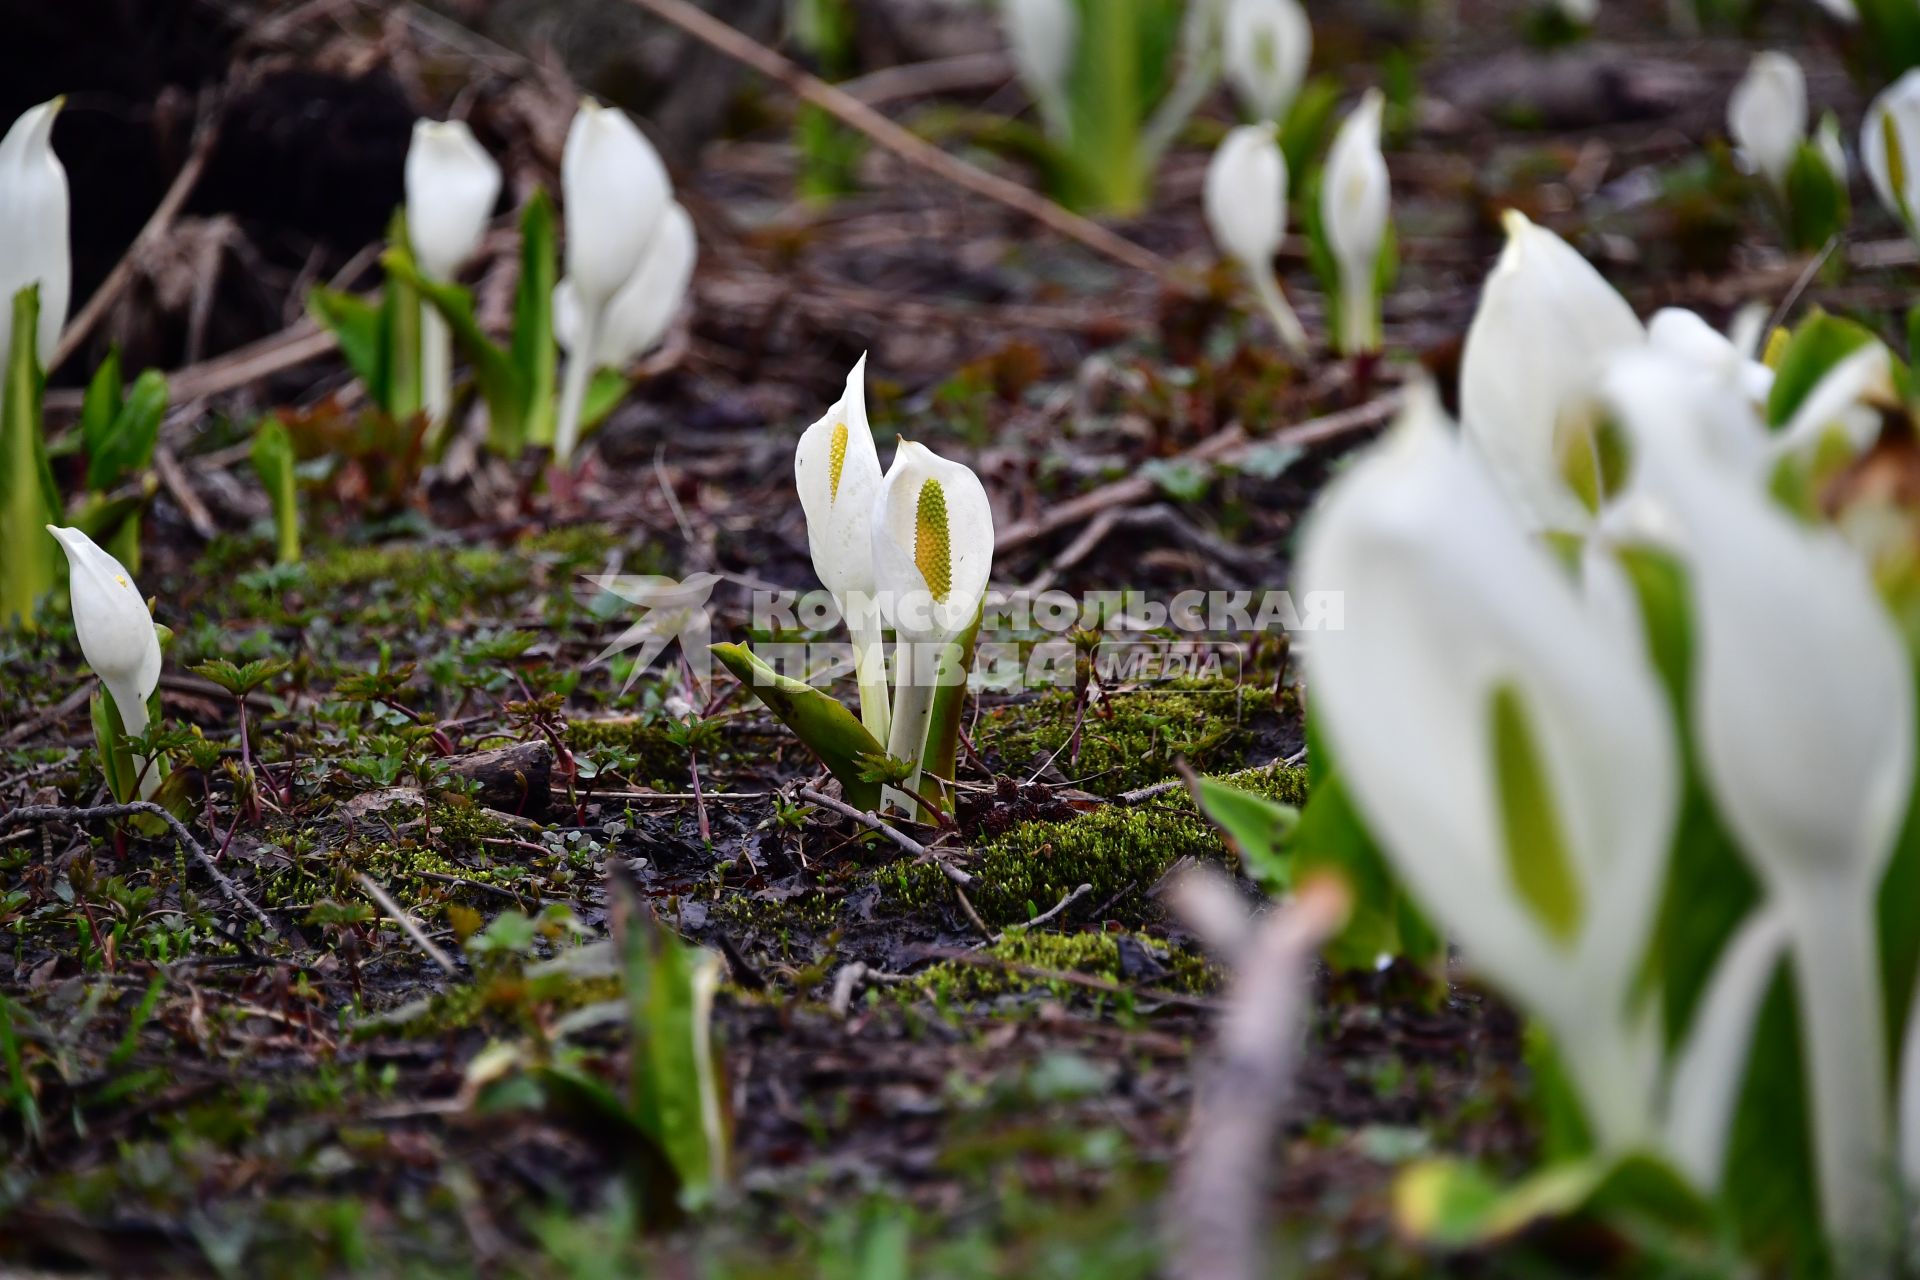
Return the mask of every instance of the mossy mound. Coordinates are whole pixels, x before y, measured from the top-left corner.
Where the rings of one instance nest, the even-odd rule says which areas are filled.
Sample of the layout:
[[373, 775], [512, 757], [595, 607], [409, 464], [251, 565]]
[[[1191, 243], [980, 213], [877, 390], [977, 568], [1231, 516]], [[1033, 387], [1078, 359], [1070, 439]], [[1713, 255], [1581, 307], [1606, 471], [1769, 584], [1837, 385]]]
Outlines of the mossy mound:
[[1229, 684], [1182, 684], [1116, 695], [1084, 715], [1077, 752], [1067, 748], [1075, 723], [1075, 698], [1065, 690], [1049, 691], [1033, 701], [995, 709], [984, 716], [975, 740], [979, 749], [998, 759], [1009, 773], [1032, 772], [1050, 759], [1063, 775], [1095, 794], [1113, 795], [1172, 777], [1175, 761], [1182, 758], [1208, 772], [1240, 765], [1252, 740], [1242, 688]]
[[[1020, 923], [1047, 909], [1082, 882], [1092, 886], [1090, 900], [1097, 906], [1126, 892], [1128, 898], [1109, 909], [1116, 919], [1137, 919], [1144, 913], [1144, 894], [1180, 857], [1221, 858], [1226, 850], [1215, 829], [1197, 811], [1184, 791], [1175, 791], [1138, 806], [1109, 805], [1065, 822], [1024, 822], [979, 847], [968, 895], [987, 923], [999, 926]], [[891, 896], [906, 906], [920, 906], [945, 898], [949, 892], [938, 868], [904, 862], [883, 873], [882, 884]], [[1301, 805], [1306, 799], [1306, 769], [1274, 764], [1226, 776], [1224, 780], [1287, 804]]]
[[[1014, 930], [981, 953], [996, 964], [944, 961], [918, 974], [918, 990], [944, 1001], [971, 1001], [1043, 990], [1055, 996], [1100, 995], [1084, 987], [1035, 972], [1040, 970], [1081, 974], [1120, 984], [1149, 986], [1189, 992], [1208, 989], [1215, 979], [1212, 967], [1195, 954], [1179, 951], [1145, 935], [1096, 932], [1063, 934]], [[1137, 948], [1132, 967], [1124, 954], [1126, 948]], [[1151, 970], [1153, 976], [1143, 979], [1139, 969]]]
[[688, 749], [674, 743], [663, 726], [637, 717], [569, 721], [565, 736], [569, 750], [594, 757], [605, 757], [604, 763], [636, 783], [671, 790], [683, 789], [688, 784], [689, 766]]

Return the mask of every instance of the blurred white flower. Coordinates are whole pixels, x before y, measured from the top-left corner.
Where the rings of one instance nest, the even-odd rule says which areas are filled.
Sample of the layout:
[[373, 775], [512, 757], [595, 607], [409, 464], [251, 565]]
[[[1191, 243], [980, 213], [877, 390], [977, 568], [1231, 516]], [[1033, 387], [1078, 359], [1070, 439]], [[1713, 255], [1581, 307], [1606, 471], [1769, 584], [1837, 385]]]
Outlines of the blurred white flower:
[[1278, 285], [1272, 261], [1284, 238], [1287, 212], [1288, 174], [1284, 157], [1274, 135], [1274, 125], [1263, 123], [1236, 127], [1228, 133], [1209, 163], [1204, 185], [1204, 211], [1211, 234], [1222, 253], [1241, 266], [1273, 321], [1283, 342], [1297, 355], [1305, 356], [1307, 349], [1306, 333]]
[[1368, 91], [1340, 127], [1329, 150], [1320, 191], [1322, 223], [1340, 281], [1338, 349], [1348, 355], [1378, 351], [1381, 342], [1377, 279], [1390, 216], [1390, 177], [1380, 145], [1384, 97], [1376, 87]]
[[71, 283], [68, 180], [65, 170], [51, 148], [51, 130], [63, 99], [55, 99], [29, 109], [16, 120], [0, 142], [0, 280], [0, 359], [10, 346], [13, 296], [30, 285], [39, 284], [39, 310], [36, 355], [43, 372], [53, 357], [69, 306]]
[[1792, 56], [1777, 52], [1756, 53], [1744, 76], [1731, 93], [1728, 106], [1729, 135], [1749, 165], [1779, 192], [1784, 193], [1788, 174], [1806, 137], [1808, 114], [1807, 88], [1804, 73]]
[[1227, 0], [1222, 33], [1225, 76], [1248, 112], [1257, 120], [1282, 124], [1304, 81], [1312, 50], [1312, 30], [1308, 15], [1297, 0]]

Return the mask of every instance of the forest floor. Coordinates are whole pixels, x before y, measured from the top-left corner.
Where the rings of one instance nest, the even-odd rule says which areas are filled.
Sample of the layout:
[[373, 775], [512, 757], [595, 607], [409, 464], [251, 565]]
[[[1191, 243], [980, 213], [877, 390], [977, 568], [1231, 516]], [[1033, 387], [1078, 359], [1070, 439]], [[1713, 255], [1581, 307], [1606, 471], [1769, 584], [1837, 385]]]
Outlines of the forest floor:
[[[1687, 304], [1723, 327], [1743, 302], [1786, 303], [1808, 266], [1780, 249], [1763, 205], [1706, 152], [1750, 53], [1779, 42], [1801, 53], [1815, 102], [1857, 121], [1864, 97], [1798, 13], [1769, 15], [1752, 35], [1667, 36], [1664, 5], [1607, 5], [1596, 41], [1557, 53], [1528, 46], [1515, 13], [1464, 3], [1456, 37], [1428, 41], [1400, 11], [1317, 7], [1317, 67], [1353, 90], [1399, 67], [1388, 138], [1402, 268], [1385, 310], [1389, 364], [1370, 382], [1329, 357], [1294, 369], [1213, 262], [1197, 206], [1201, 172], [1227, 116], [1216, 101], [1161, 171], [1151, 209], [1116, 228], [1206, 282], [1194, 297], [1063, 241], [876, 148], [858, 163], [859, 191], [828, 203], [797, 201], [787, 102], [747, 82], [727, 130], [674, 170], [702, 243], [691, 308], [562, 501], [535, 474], [470, 455], [435, 468], [352, 441], [360, 393], [335, 357], [287, 362], [305, 282], [371, 287], [366, 245], [274, 230], [264, 214], [197, 210], [148, 259], [100, 338], [164, 329], [147, 354], [179, 375], [138, 580], [173, 634], [161, 687], [197, 840], [272, 932], [164, 835], [71, 820], [0, 831], [0, 1265], [124, 1274], [331, 1274], [1149, 1276], [1160, 1263], [1158, 1208], [1223, 976], [1163, 907], [1156, 888], [1186, 860], [1231, 861], [1175, 779], [1177, 762], [1298, 802], [1306, 786], [1299, 691], [1282, 637], [1248, 643], [1232, 669], [1193, 680], [983, 693], [970, 711], [955, 822], [915, 832], [971, 877], [965, 898], [928, 862], [796, 795], [825, 776], [802, 746], [724, 675], [703, 694], [668, 660], [625, 687], [626, 666], [593, 660], [634, 614], [590, 575], [716, 573], [715, 638], [746, 638], [753, 589], [815, 587], [790, 469], [793, 444], [865, 350], [875, 435], [905, 434], [978, 468], [1000, 519], [996, 585], [1147, 594], [1285, 587], [1292, 533], [1324, 478], [1386, 421], [1394, 388], [1418, 361], [1448, 390], [1479, 285], [1499, 250], [1498, 210], [1515, 205], [1576, 241], [1642, 311]], [[1518, 1020], [1464, 980], [1442, 992], [1393, 966], [1373, 975], [1322, 975], [1273, 1189], [1274, 1247], [1295, 1276], [1542, 1273], [1612, 1258], [1625, 1244], [1546, 1236], [1496, 1256], [1440, 1260], [1394, 1237], [1391, 1181], [1408, 1156], [1449, 1151], [1515, 1173], [1536, 1150]], [[605, 959], [570, 961], [607, 932], [626, 886], [660, 924], [725, 957], [713, 1028], [731, 1128], [731, 1177], [719, 1207], [685, 1216], [626, 1196], [624, 1132], [528, 1081], [556, 1059], [610, 1082], [624, 1078], [631, 1041]], [[319, 19], [249, 36], [248, 65], [278, 59], [342, 74], [358, 51], [435, 110], [466, 82], [477, 130], [512, 152], [512, 187], [551, 179], [573, 91], [549, 68], [445, 44], [440, 26], [376, 7], [326, 6]], [[0, 806], [94, 804], [103, 792], [71, 626], [51, 614], [40, 632], [0, 635]], [[343, 455], [308, 481], [305, 561], [280, 567], [245, 440], [269, 407]], [[1912, 257], [1858, 183], [1856, 234], [1796, 302], [1852, 310], [1903, 300]], [[214, 305], [255, 289], [261, 374], [239, 380], [186, 331], [191, 297], [160, 287], [180, 262], [215, 261]], [[964, 155], [1022, 177], [969, 139], [1020, 97], [994, 80], [884, 108]], [[189, 668], [216, 659], [289, 664], [245, 700], [247, 773], [238, 700]], [[477, 270], [483, 314], [510, 291], [515, 247], [506, 235]], [[1321, 297], [1291, 244], [1285, 279], [1311, 331], [1323, 332]], [[239, 237], [194, 260], [223, 216]]]

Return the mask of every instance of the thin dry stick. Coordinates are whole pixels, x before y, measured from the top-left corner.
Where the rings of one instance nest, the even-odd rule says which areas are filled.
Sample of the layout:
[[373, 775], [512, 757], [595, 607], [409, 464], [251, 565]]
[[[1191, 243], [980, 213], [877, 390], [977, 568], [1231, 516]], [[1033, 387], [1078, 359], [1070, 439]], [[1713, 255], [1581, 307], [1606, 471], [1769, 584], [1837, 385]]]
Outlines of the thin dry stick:
[[1184, 1150], [1174, 1178], [1169, 1207], [1170, 1274], [1178, 1280], [1255, 1280], [1268, 1273], [1262, 1264], [1263, 1211], [1272, 1141], [1290, 1094], [1310, 964], [1322, 944], [1342, 925], [1350, 905], [1348, 890], [1339, 882], [1326, 877], [1303, 884], [1294, 900], [1263, 919], [1239, 960], [1227, 996], [1214, 1055], [1202, 1070]]
[[[1280, 430], [1267, 437], [1251, 438], [1239, 424], [1227, 427], [1175, 457], [1177, 462], [1232, 463], [1256, 445], [1309, 446], [1381, 425], [1398, 413], [1403, 395], [1396, 390], [1368, 402]], [[1039, 514], [997, 531], [995, 553], [1002, 554], [1056, 531], [1093, 518], [1110, 509], [1138, 504], [1152, 498], [1157, 484], [1151, 477], [1135, 475], [1096, 488], [1075, 498], [1049, 506]]]
[[218, 134], [218, 116], [208, 116], [199, 125], [188, 157], [151, 216], [116, 265], [62, 333], [48, 368], [50, 373], [74, 353], [131, 280], [139, 254], [166, 234], [201, 176]]
[[945, 876], [956, 885], [963, 886], [972, 883], [973, 877], [963, 870], [947, 863], [933, 851], [877, 817], [810, 787], [803, 787], [796, 792], [799, 797], [859, 823], [885, 836], [921, 861], [927, 861], [939, 866]]
[[965, 891], [965, 886], [973, 882], [973, 876], [947, 862], [935, 851], [917, 842], [878, 818], [812, 788], [800, 788], [797, 793], [802, 798], [862, 824], [884, 835], [915, 856], [918, 861], [930, 863], [938, 868], [950, 883], [956, 898], [969, 920], [980, 934], [991, 941], [994, 935], [978, 913]]
[[39, 824], [60, 821], [80, 822], [112, 819], [143, 814], [159, 817], [164, 821], [181, 847], [201, 865], [230, 903], [253, 917], [265, 930], [269, 937], [278, 938], [278, 932], [269, 917], [244, 894], [213, 862], [180, 820], [159, 805], [148, 801], [85, 807], [50, 805], [24, 806], [0, 815], [0, 832], [25, 824]]
[[1196, 293], [1199, 285], [1169, 260], [1048, 199], [1022, 185], [966, 163], [912, 133], [843, 90], [813, 76], [778, 53], [684, 0], [631, 0], [635, 4], [678, 27], [727, 56], [763, 74], [900, 157], [970, 191], [1010, 207], [1053, 230], [1123, 264], [1154, 275], [1175, 292]]
[[[169, 394], [177, 404], [235, 389], [253, 381], [314, 360], [334, 350], [337, 344], [333, 334], [305, 318], [284, 330], [212, 358], [168, 373]], [[52, 411], [78, 411], [82, 401], [82, 392], [76, 389], [60, 389], [47, 392], [44, 405]]]
[[456, 976], [457, 970], [453, 962], [425, 933], [421, 927], [405, 909], [390, 896], [378, 882], [364, 872], [356, 872], [356, 878], [387, 916], [400, 926], [425, 955], [449, 976]]

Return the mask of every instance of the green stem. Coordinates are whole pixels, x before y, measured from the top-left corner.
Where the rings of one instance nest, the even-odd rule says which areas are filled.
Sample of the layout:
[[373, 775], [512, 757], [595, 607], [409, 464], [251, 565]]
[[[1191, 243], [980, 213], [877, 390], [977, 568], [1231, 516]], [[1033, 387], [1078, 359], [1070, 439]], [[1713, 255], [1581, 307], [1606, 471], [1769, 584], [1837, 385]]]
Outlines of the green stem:
[[445, 431], [452, 409], [452, 349], [451, 332], [445, 320], [431, 304], [423, 302], [421, 306], [421, 357], [423, 406], [429, 418], [427, 441], [430, 449], [437, 445]]
[[1309, 353], [1309, 341], [1303, 326], [1281, 290], [1270, 263], [1264, 264], [1245, 264], [1247, 273], [1259, 300], [1271, 319], [1282, 342], [1294, 357], [1305, 360]]
[[1790, 904], [1794, 970], [1803, 1049], [1811, 1096], [1815, 1160], [1824, 1223], [1829, 1238], [1843, 1247], [1880, 1245], [1887, 1225], [1890, 1116], [1880, 974], [1870, 927], [1869, 896], [1843, 881], [1797, 885]]
[[1343, 268], [1341, 272], [1340, 345], [1341, 354], [1350, 356], [1375, 351], [1378, 345], [1374, 310], [1376, 305], [1371, 274], [1358, 275]]
[[[888, 745], [888, 755], [912, 762], [912, 771], [906, 783], [906, 791], [913, 792], [920, 788], [923, 773], [925, 748], [933, 707], [937, 666], [923, 661], [934, 649], [936, 642], [903, 640], [896, 647], [896, 680]], [[910, 802], [910, 808], [917, 810], [920, 806]], [[923, 664], [929, 668], [923, 672], [919, 669]]]
[[582, 319], [577, 339], [566, 361], [554, 445], [554, 462], [564, 467], [569, 461], [578, 439], [586, 395], [593, 368], [593, 354], [597, 347], [604, 316], [604, 307], [587, 307], [583, 298], [581, 307]]
[[886, 669], [886, 655], [883, 634], [878, 617], [871, 610], [866, 617], [857, 619], [849, 616], [848, 620], [859, 692], [862, 723], [877, 741], [886, 742], [890, 735], [892, 714]]

